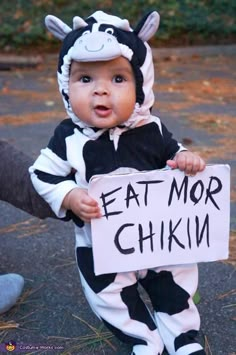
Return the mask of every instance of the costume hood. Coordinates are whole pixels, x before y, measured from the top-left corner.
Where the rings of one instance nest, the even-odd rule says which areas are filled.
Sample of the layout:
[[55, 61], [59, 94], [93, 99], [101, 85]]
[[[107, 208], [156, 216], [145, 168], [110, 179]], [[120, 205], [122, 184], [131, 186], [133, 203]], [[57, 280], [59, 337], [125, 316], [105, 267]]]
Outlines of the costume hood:
[[[133, 68], [136, 81], [136, 104], [132, 115], [124, 124], [126, 129], [135, 127], [139, 121], [150, 117], [150, 110], [154, 102], [153, 84], [154, 80], [154, 69], [151, 49], [147, 42], [157, 31], [159, 24], [159, 14], [155, 11], [149, 13], [140, 21], [134, 30], [130, 26], [129, 21], [100, 11], [97, 11], [85, 20], [77, 16], [73, 18], [73, 29], [67, 25], [58, 18], [49, 14], [45, 20], [46, 27], [54, 36], [63, 41], [62, 47], [60, 53], [57, 73], [58, 77], [59, 89], [62, 96], [67, 113], [74, 123], [83, 128], [86, 135], [91, 136], [94, 134], [94, 130], [89, 127], [76, 116], [71, 108], [69, 94], [69, 79], [70, 67], [72, 60], [76, 61], [87, 62], [112, 60], [120, 56], [127, 58], [131, 64]], [[105, 130], [99, 130], [101, 134]]]

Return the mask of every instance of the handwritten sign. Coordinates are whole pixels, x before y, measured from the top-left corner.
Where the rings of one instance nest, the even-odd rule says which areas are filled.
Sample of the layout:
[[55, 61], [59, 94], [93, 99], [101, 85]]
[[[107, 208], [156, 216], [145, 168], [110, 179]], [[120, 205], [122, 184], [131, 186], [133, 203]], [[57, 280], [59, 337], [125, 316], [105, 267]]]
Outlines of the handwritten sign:
[[106, 273], [131, 271], [160, 266], [219, 260], [226, 259], [228, 255], [230, 212], [230, 167], [226, 165], [207, 166], [205, 170], [193, 177], [189, 177], [178, 170], [159, 170], [120, 175], [106, 175], [96, 176], [91, 179], [89, 186], [89, 193], [99, 204], [103, 215], [100, 219], [92, 219], [92, 237], [95, 271], [97, 275]]

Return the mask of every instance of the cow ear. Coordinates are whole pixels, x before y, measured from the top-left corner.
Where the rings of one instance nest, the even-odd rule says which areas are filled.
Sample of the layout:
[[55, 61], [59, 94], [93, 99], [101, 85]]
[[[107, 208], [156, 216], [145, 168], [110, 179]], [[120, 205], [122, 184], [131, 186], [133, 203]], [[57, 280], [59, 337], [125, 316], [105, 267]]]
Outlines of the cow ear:
[[58, 18], [52, 15], [47, 15], [45, 19], [45, 24], [48, 30], [57, 38], [62, 41], [63, 41], [67, 34], [73, 30], [61, 20]]
[[134, 30], [134, 31], [141, 40], [144, 41], [144, 42], [149, 40], [156, 32], [159, 26], [160, 18], [159, 14], [155, 11], [149, 13], [144, 17], [143, 17]]
[[75, 30], [81, 28], [82, 28], [88, 25], [81, 17], [77, 16], [76, 15], [73, 19], [73, 30]]

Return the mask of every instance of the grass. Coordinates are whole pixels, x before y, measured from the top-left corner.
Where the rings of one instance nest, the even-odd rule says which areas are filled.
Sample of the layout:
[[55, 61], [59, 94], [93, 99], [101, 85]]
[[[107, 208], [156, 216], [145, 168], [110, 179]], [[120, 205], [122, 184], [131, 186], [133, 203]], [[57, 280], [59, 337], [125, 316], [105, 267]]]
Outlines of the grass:
[[141, 16], [154, 9], [160, 13], [161, 17], [161, 24], [157, 34], [153, 42], [157, 45], [189, 45], [201, 43], [215, 44], [216, 43], [232, 43], [236, 37], [236, 25], [235, 21], [236, 9], [236, 3], [232, 0], [213, 0], [209, 1], [205, 0], [168, 0], [164, 1], [160, 0], [128, 0], [120, 2], [113, 0], [92, 0], [88, 2], [87, 0], [80, 0], [79, 4], [72, 0], [13, 0], [9, 2], [8, 0], [1, 0], [1, 7], [0, 20], [1, 24], [0, 33], [0, 43], [1, 47], [8, 51], [29, 48], [51, 50], [59, 43], [45, 30], [44, 19], [47, 14], [51, 13], [59, 17], [70, 26], [72, 22], [72, 18], [76, 15], [86, 18], [97, 10], [102, 10], [128, 19], [134, 28]]

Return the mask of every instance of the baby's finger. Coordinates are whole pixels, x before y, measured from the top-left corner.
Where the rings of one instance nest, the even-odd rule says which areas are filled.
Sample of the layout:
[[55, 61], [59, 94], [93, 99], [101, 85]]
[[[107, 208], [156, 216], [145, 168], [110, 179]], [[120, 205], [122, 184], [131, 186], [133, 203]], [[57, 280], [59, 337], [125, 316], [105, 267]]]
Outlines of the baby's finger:
[[199, 171], [203, 171], [205, 169], [206, 165], [205, 161], [201, 158], [200, 157], [200, 162]]
[[205, 163], [199, 156], [195, 156], [194, 160], [193, 161], [192, 172], [189, 173], [193, 175], [194, 175], [199, 172], [203, 171], [205, 167]]
[[176, 169], [177, 168], [177, 164], [175, 160], [167, 160], [166, 164], [172, 169]]
[[199, 170], [200, 165], [200, 161], [199, 161], [198, 157], [193, 157], [192, 162], [187, 166], [186, 173], [187, 174], [191, 176], [197, 175], [196, 174]]
[[83, 199], [82, 197], [81, 203], [83, 203], [85, 205], [94, 206], [98, 206], [98, 202], [92, 198], [92, 197], [87, 194], [84, 194]]
[[98, 206], [93, 206], [86, 204], [82, 204], [81, 207], [81, 214], [87, 215], [92, 214], [98, 214], [100, 210]]
[[83, 221], [88, 222], [90, 222], [92, 218], [93, 219], [102, 217], [101, 216], [101, 214], [98, 210], [98, 212], [81, 212], [80, 217]]

